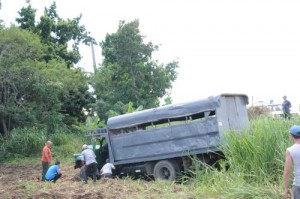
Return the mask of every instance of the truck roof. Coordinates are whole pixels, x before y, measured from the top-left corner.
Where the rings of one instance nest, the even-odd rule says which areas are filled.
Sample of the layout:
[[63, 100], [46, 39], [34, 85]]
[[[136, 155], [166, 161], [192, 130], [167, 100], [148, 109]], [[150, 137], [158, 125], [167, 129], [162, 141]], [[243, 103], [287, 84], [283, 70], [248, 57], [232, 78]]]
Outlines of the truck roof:
[[246, 104], [248, 104], [248, 96], [244, 94], [231, 94], [226, 93], [218, 95], [205, 98], [189, 102], [168, 105], [156, 108], [148, 109], [140, 111], [122, 115], [117, 116], [109, 118], [107, 122], [107, 127], [110, 129], [116, 129], [126, 127], [134, 126], [145, 123], [149, 123], [169, 118], [174, 118], [186, 116], [198, 113], [203, 112], [214, 110], [220, 106], [220, 98], [223, 96], [242, 96], [245, 100]]

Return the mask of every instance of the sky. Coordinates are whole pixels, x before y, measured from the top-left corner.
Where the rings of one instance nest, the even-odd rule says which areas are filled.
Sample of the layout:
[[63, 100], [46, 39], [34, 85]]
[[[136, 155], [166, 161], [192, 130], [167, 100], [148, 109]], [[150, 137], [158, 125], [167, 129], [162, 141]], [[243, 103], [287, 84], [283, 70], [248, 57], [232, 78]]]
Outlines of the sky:
[[[189, 101], [223, 93], [240, 93], [248, 95], [250, 105], [263, 101], [268, 104], [272, 100], [276, 103], [282, 103], [282, 95], [286, 95], [295, 109], [299, 110], [300, 100], [300, 74], [299, 70], [300, 60], [300, 1], [296, 0], [150, 0], [111, 0], [107, 1], [87, 0], [82, 1], [76, 0], [56, 0], [58, 15], [64, 19], [77, 17], [82, 14], [81, 23], [99, 43], [104, 39], [106, 34], [116, 33], [120, 19], [129, 22], [138, 19], [140, 23], [140, 33], [146, 37], [145, 42], [151, 41], [155, 44], [160, 45], [159, 51], [154, 53], [154, 58], [160, 63], [167, 63], [177, 59], [179, 63], [177, 80], [173, 84], [171, 95], [174, 103]], [[25, 0], [1, 0], [2, 6], [0, 12], [0, 17], [8, 26], [12, 23], [16, 23], [15, 18], [19, 16], [17, 12], [26, 5]], [[91, 47], [82, 46], [81, 51], [83, 58], [79, 65], [87, 72], [93, 72]], [[31, 0], [31, 4], [37, 11], [38, 20], [45, 7], [49, 7], [53, 0]], [[94, 46], [97, 65], [102, 63], [101, 50], [100, 46]]]

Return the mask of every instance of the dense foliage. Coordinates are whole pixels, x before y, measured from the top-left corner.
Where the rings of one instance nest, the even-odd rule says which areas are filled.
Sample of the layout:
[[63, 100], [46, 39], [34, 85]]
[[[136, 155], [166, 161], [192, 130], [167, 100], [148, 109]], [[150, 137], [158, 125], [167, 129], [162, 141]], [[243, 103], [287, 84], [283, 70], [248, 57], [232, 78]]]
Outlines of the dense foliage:
[[[58, 14], [56, 10], [56, 4], [54, 1], [50, 8], [45, 8], [44, 14], [40, 17], [40, 21], [36, 21], [35, 17], [36, 10], [31, 5], [29, 0], [26, 2], [28, 3], [27, 7], [22, 8], [19, 12], [20, 17], [16, 19], [21, 29], [25, 29], [39, 36], [41, 42], [45, 47], [45, 52], [42, 57], [44, 61], [48, 63], [54, 60], [57, 62], [64, 62], [66, 65], [61, 65], [61, 69], [57, 68], [59, 70], [63, 70], [66, 68], [73, 69], [74, 64], [78, 63], [81, 58], [79, 51], [79, 45], [82, 43], [88, 45], [95, 42], [95, 41], [86, 30], [84, 25], [80, 25], [81, 16], [71, 19], [63, 20]], [[76, 72], [68, 77], [61, 77], [64, 78], [72, 78], [72, 80], [76, 85], [76, 87], [65, 87], [65, 94], [60, 96], [59, 100], [62, 103], [61, 112], [64, 116], [64, 122], [69, 126], [73, 124], [77, 121], [82, 122], [86, 119], [83, 113], [83, 109], [90, 113], [92, 105], [95, 101], [95, 100], [92, 94], [89, 90], [88, 80], [83, 72], [77, 69]]]
[[[139, 33], [139, 20], [128, 23], [121, 21], [117, 33], [108, 34], [101, 43], [104, 60], [102, 65], [94, 76], [89, 76], [75, 65], [80, 60], [79, 45], [84, 44], [89, 45], [96, 42], [80, 23], [81, 16], [73, 19], [64, 20], [57, 14], [55, 1], [49, 8], [45, 8], [44, 14], [36, 22], [36, 10], [31, 5], [30, 0], [27, 0], [27, 7], [23, 7], [19, 12], [19, 16], [16, 20], [18, 27], [14, 25], [8, 27], [0, 26], [0, 141], [5, 144], [1, 145], [0, 150], [1, 158], [20, 156], [26, 156], [36, 153], [36, 147], [30, 148], [31, 144], [38, 146], [42, 145], [49, 138], [61, 137], [65, 134], [71, 132], [81, 132], [93, 129], [82, 128], [84, 122], [96, 111], [101, 120], [97, 116], [92, 128], [105, 127], [104, 119], [110, 116], [121, 114], [158, 106], [160, 98], [167, 97], [164, 102], [170, 104], [171, 100], [168, 94], [177, 76], [176, 68], [179, 66], [177, 61], [165, 64], [159, 64], [157, 60], [152, 60], [152, 53], [158, 50], [158, 46], [143, 41], [144, 37]], [[21, 150], [12, 148], [22, 142], [29, 146]], [[95, 95], [90, 86], [94, 87]], [[35, 136], [38, 140], [33, 140]]]
[[[87, 93], [88, 87], [88, 80], [86, 75], [79, 69], [68, 69], [65, 62], [53, 60], [47, 63], [42, 59], [45, 53], [45, 49], [37, 36], [29, 31], [20, 29], [16, 27], [0, 30], [0, 50], [1, 54], [0, 59], [0, 102], [1, 100], [0, 109], [0, 135], [8, 136], [13, 128], [34, 127], [40, 127], [47, 128], [48, 132], [55, 132], [67, 125], [71, 125], [75, 123], [80, 119], [77, 113], [83, 114], [83, 108], [89, 106], [85, 106], [84, 100], [88, 100], [91, 94]], [[83, 122], [86, 119], [82, 118]]]
[[[1, 98], [0, 109], [1, 126], [0, 130], [1, 134], [6, 135], [13, 129], [30, 123], [34, 124], [36, 119], [32, 114], [39, 114], [35, 107], [38, 103], [38, 107], [45, 106], [51, 102], [42, 99], [44, 95], [40, 95], [36, 96], [34, 92], [37, 89], [41, 88], [43, 86], [45, 91], [51, 93], [50, 89], [47, 84], [44, 84], [40, 81], [47, 81], [44, 75], [35, 70], [39, 59], [40, 61], [43, 54], [43, 48], [38, 38], [27, 31], [23, 31], [17, 28], [13, 27], [6, 30], [2, 30], [0, 33], [0, 50], [1, 54], [0, 59], [0, 88], [1, 86], [0, 94]], [[44, 112], [46, 114], [51, 111], [54, 107], [52, 107]], [[30, 111], [35, 109], [35, 113]]]
[[[109, 116], [126, 113], [130, 106], [134, 109], [158, 107], [160, 98], [167, 96], [166, 100], [171, 101], [168, 95], [174, 81], [177, 77], [176, 68], [179, 66], [177, 61], [165, 64], [159, 64], [157, 60], [152, 60], [152, 53], [158, 50], [158, 46], [154, 45], [150, 42], [146, 44], [143, 41], [144, 37], [139, 33], [139, 21], [137, 20], [126, 24], [123, 20], [120, 23], [117, 33], [107, 34], [106, 38], [100, 44], [102, 48], [102, 54], [104, 58], [102, 65], [90, 83], [86, 76], [78, 69], [72, 77], [77, 87], [66, 86], [63, 94], [59, 96], [60, 112], [63, 120], [66, 125], [71, 126], [78, 122], [84, 122], [86, 117], [84, 113], [93, 114], [93, 108], [101, 119], [107, 119]], [[71, 69], [80, 60], [79, 47], [81, 43], [89, 45], [96, 42], [80, 23], [81, 16], [73, 19], [64, 20], [57, 14], [55, 1], [49, 8], [45, 8], [44, 14], [36, 21], [36, 11], [31, 5], [29, 0], [27, 0], [28, 5], [19, 11], [20, 16], [16, 20], [20, 28], [27, 30], [38, 36], [44, 47], [44, 51], [40, 58], [48, 64], [55, 62], [66, 63], [57, 70], [64, 70], [64, 67]], [[96, 96], [89, 89], [89, 83], [93, 86]], [[68, 80], [71, 77], [61, 77]]]

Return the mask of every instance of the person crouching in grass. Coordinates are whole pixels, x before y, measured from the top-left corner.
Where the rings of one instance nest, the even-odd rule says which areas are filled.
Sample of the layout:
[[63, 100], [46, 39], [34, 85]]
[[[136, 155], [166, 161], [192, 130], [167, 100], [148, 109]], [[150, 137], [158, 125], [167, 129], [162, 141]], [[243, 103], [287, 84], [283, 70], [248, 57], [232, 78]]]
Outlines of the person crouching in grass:
[[60, 167], [60, 161], [57, 160], [55, 163], [55, 165], [52, 165], [48, 170], [45, 176], [46, 181], [51, 181], [55, 183], [62, 175]]

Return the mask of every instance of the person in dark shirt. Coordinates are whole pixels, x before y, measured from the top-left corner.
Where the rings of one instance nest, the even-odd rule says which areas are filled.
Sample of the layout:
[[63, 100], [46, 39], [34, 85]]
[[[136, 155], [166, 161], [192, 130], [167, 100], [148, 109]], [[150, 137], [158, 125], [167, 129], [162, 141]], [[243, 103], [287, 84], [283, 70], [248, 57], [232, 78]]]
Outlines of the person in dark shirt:
[[292, 105], [291, 104], [289, 100], [287, 100], [287, 96], [283, 96], [283, 100], [284, 100], [282, 104], [283, 118], [286, 119], [290, 119], [290, 109]]

